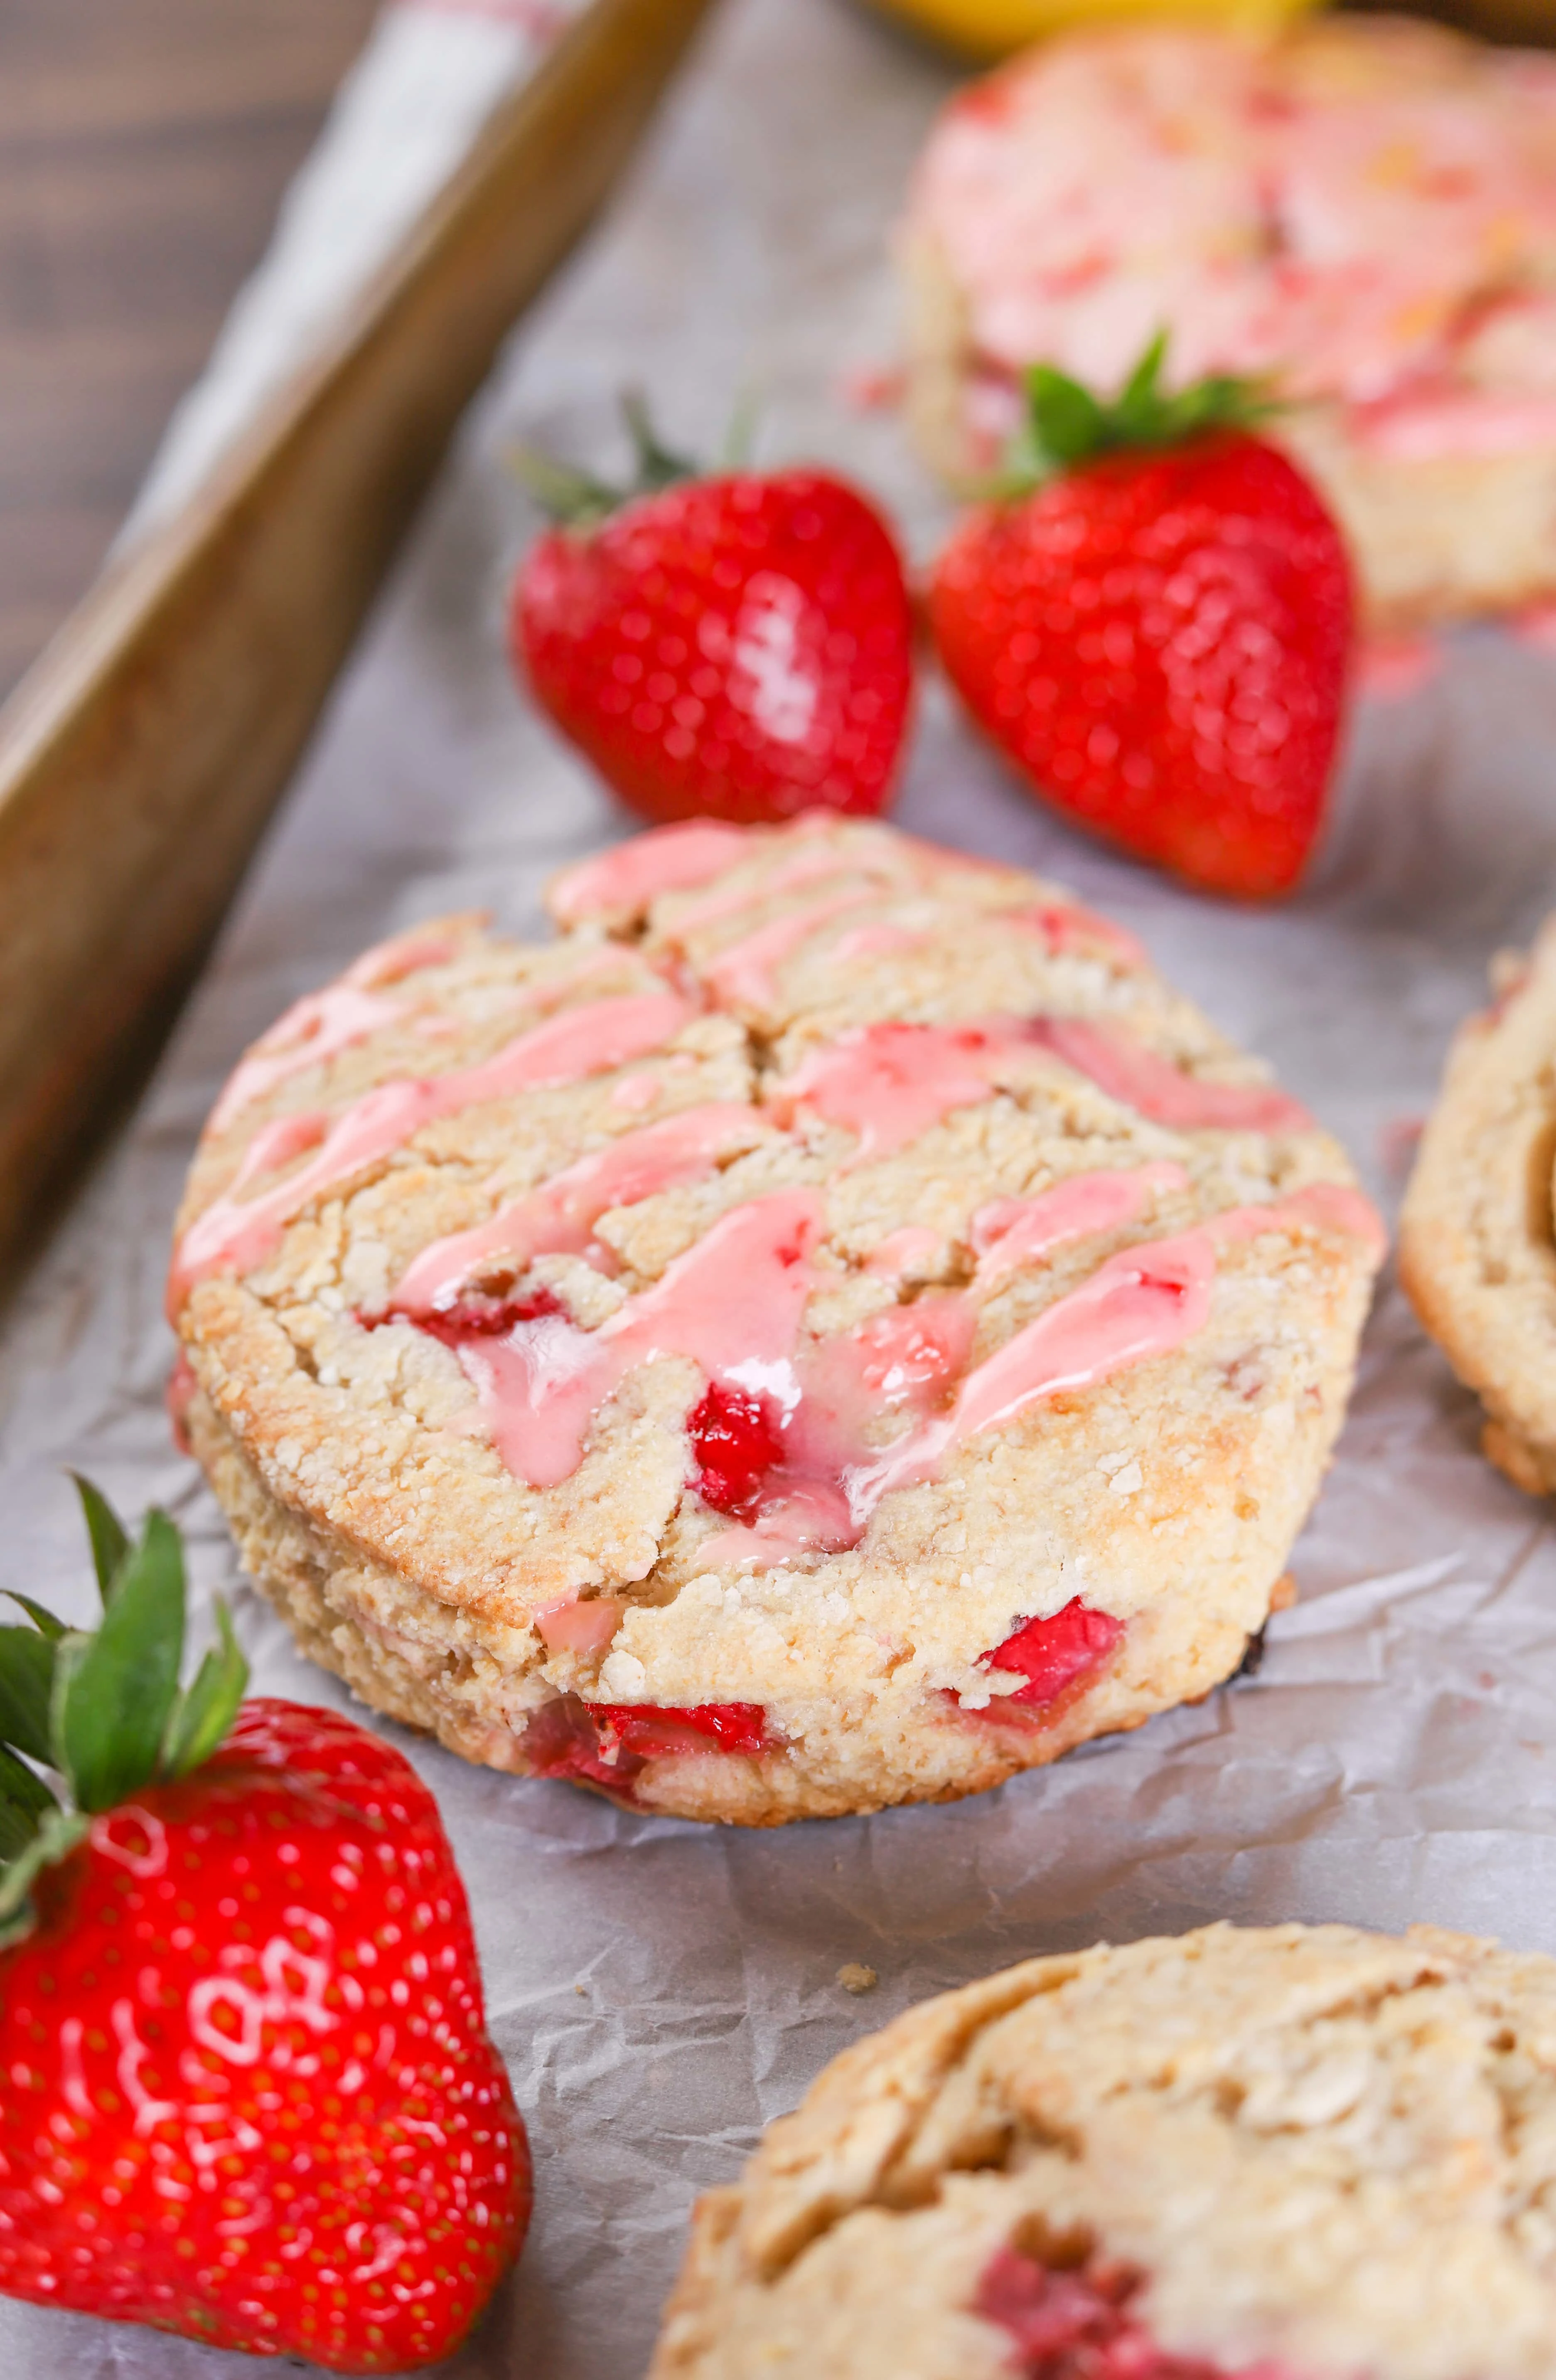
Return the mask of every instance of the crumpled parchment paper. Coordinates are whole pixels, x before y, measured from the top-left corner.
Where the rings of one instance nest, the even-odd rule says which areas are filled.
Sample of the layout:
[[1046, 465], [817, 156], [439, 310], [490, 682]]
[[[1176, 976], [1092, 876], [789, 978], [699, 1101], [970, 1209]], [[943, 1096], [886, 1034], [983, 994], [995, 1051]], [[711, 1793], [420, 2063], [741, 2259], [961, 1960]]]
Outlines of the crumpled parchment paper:
[[[456, 2370], [467, 2379], [630, 2380], [644, 2368], [695, 2191], [735, 2172], [764, 2122], [792, 2106], [826, 2058], [917, 1998], [1035, 1952], [1228, 1917], [1446, 1924], [1556, 1951], [1556, 1547], [1547, 1517], [1479, 1460], [1476, 1414], [1385, 1277], [1339, 1458], [1295, 1560], [1302, 1601], [1272, 1623], [1262, 1670], [1207, 1702], [964, 1804], [744, 1835], [626, 1815], [569, 1788], [485, 1774], [402, 1736], [439, 1795], [474, 1903], [492, 2022], [533, 2133], [540, 2202], [522, 2271]], [[515, 695], [501, 650], [504, 581], [532, 519], [501, 456], [518, 434], [613, 460], [608, 393], [629, 376], [651, 389], [671, 436], [714, 443], [737, 385], [760, 385], [767, 455], [835, 457], [893, 502], [922, 552], [942, 517], [892, 417], [849, 409], [838, 374], [891, 357], [895, 305], [883, 249], [900, 189], [950, 70], [837, 0], [728, 0], [600, 236], [513, 344], [377, 616], [140, 1118], [62, 1225], [0, 1337], [0, 1577], [84, 1613], [85, 1552], [62, 1466], [86, 1467], [130, 1513], [159, 1499], [187, 1525], [201, 1592], [235, 1583], [226, 1535], [191, 1467], [171, 1450], [160, 1399], [172, 1347], [159, 1311], [170, 1219], [197, 1129], [225, 1070], [285, 1003], [380, 935], [442, 909], [487, 904], [508, 928], [535, 931], [546, 873], [624, 830], [622, 816]], [[1428, 1104], [1450, 1029], [1480, 995], [1489, 953], [1530, 930], [1556, 886], [1556, 662], [1489, 629], [1456, 638], [1444, 673], [1404, 702], [1361, 707], [1336, 818], [1309, 890], [1279, 911], [1240, 911], [1182, 893], [1083, 843], [1035, 808], [929, 690], [900, 820], [914, 830], [1050, 871], [1143, 935], [1162, 965], [1338, 1131], [1386, 1206], [1397, 1198], [1403, 1128]], [[0, 2351], [9, 2380], [108, 2374], [205, 2380], [253, 2370], [246, 2360], [50, 2312], [1, 2306]], [[262, 1691], [341, 1700], [249, 1593], [239, 1590], [239, 1621]], [[876, 1968], [879, 1989], [855, 1999], [835, 1980], [848, 1961]]]

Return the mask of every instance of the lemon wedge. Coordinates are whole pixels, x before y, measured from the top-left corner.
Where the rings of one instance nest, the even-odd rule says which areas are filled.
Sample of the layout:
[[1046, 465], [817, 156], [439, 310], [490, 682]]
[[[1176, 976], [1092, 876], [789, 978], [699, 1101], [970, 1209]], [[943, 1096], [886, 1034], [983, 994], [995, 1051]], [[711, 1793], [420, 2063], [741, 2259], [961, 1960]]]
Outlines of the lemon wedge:
[[1315, 5], [1315, 0], [873, 0], [874, 6], [976, 58], [1000, 58], [1052, 33], [1100, 23], [1158, 21], [1212, 25], [1258, 32], [1270, 30]]

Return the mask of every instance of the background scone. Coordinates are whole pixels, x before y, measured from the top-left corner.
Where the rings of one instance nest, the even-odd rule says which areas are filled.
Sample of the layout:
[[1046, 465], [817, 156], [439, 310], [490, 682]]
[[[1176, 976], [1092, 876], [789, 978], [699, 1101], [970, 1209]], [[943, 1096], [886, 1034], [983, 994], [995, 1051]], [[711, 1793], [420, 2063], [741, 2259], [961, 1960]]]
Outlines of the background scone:
[[861, 823], [817, 816], [772, 832], [695, 824], [643, 835], [560, 881], [557, 942], [521, 948], [459, 919], [375, 953], [287, 1018], [245, 1060], [205, 1133], [180, 1220], [169, 1302], [186, 1352], [186, 1424], [256, 1578], [317, 1657], [371, 1702], [497, 1767], [578, 1779], [648, 1808], [754, 1824], [969, 1792], [1206, 1691], [1234, 1670], [1262, 1622], [1342, 1418], [1379, 1235], [1338, 1148], [1159, 978], [1129, 938], [1037, 880]]
[[772, 2125], [739, 2183], [703, 2197], [683, 2275], [669, 2306], [650, 2380], [1068, 2380], [1080, 2373], [1161, 2380], [1548, 2380], [1556, 2347], [1556, 1961], [1423, 1928], [1398, 1941], [1339, 1926], [1251, 1932], [1218, 1926], [1185, 1937], [1039, 1960], [923, 2005], [833, 2062], [795, 2114]]
[[1425, 1329], [1441, 1345], [1460, 1379], [1479, 1395], [1488, 1415], [1482, 1439], [1485, 1451], [1517, 1485], [1536, 1494], [1556, 1492], [1556, 1224], [1553, 1220], [1553, 1164], [1556, 1160], [1556, 919], [1551, 919], [1527, 962], [1507, 953], [1495, 967], [1496, 1003], [1464, 1025], [1451, 1050], [1440, 1099], [1426, 1127], [1403, 1211], [1400, 1234], [1400, 1275]]
[[1294, 407], [1269, 427], [1319, 481], [1353, 542], [1373, 625], [1403, 626], [1528, 603], [1556, 585], [1556, 58], [1488, 47], [1414, 20], [1323, 18], [1264, 42], [1209, 30], [1137, 29], [1064, 36], [961, 93], [937, 126], [913, 183], [901, 247], [909, 291], [910, 414], [919, 445], [954, 481], [990, 468], [1015, 420], [1017, 374], [1040, 359], [1112, 392], [1163, 325], [1171, 334], [1167, 375], [1179, 382], [1214, 371], [1268, 374]]

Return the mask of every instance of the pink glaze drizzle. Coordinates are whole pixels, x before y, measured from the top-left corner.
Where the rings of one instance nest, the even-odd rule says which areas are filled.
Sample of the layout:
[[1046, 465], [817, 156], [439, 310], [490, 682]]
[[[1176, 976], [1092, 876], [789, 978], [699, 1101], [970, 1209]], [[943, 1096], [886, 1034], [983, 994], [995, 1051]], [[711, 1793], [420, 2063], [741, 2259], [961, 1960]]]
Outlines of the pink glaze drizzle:
[[[283, 1228], [317, 1196], [395, 1150], [427, 1124], [468, 1107], [580, 1080], [660, 1049], [697, 1013], [687, 1002], [667, 991], [590, 1002], [521, 1035], [480, 1065], [430, 1078], [393, 1080], [366, 1093], [332, 1122], [318, 1116], [281, 1119], [281, 1131], [295, 1135], [286, 1143], [271, 1126], [256, 1137], [231, 1188], [191, 1224], [176, 1246], [169, 1284], [169, 1311], [176, 1317], [193, 1283], [216, 1270], [249, 1271], [277, 1245]], [[246, 1200], [237, 1195], [260, 1172], [273, 1168], [307, 1144], [294, 1136], [307, 1129], [319, 1145], [313, 1160], [269, 1190]]]
[[807, 837], [789, 855], [769, 868], [760, 881], [735, 886], [718, 886], [686, 905], [675, 917], [671, 929], [676, 941], [791, 890], [832, 877], [861, 873], [861, 856]]
[[860, 1528], [885, 1492], [930, 1477], [944, 1456], [966, 1439], [1010, 1424], [1039, 1401], [1095, 1386], [1121, 1369], [1173, 1351], [1201, 1329], [1209, 1315], [1216, 1254], [1210, 1234], [1203, 1229], [1123, 1250], [1106, 1261], [1088, 1281], [1049, 1307], [965, 1378], [949, 1415], [930, 1423], [899, 1447], [847, 1474], [845, 1484], [853, 1517]]
[[[709, 1378], [761, 1403], [776, 1454], [751, 1519], [713, 1535], [699, 1550], [709, 1567], [772, 1566], [806, 1551], [855, 1545], [883, 1494], [929, 1478], [956, 1444], [1015, 1421], [1036, 1402], [1092, 1387], [1127, 1366], [1173, 1351], [1204, 1326], [1221, 1244], [1297, 1226], [1346, 1231], [1375, 1247], [1380, 1225], [1367, 1200], [1342, 1185], [1318, 1184], [1275, 1203], [1223, 1212], [1192, 1232], [1121, 1250], [969, 1373], [966, 1369], [981, 1310], [974, 1295], [937, 1293], [886, 1309], [848, 1332], [801, 1345], [799, 1325], [815, 1278], [808, 1259], [825, 1227], [821, 1199], [811, 1189], [779, 1193], [733, 1208], [649, 1291], [628, 1300], [598, 1331], [583, 1331], [553, 1304], [522, 1316], [500, 1337], [476, 1318], [462, 1337], [456, 1314], [438, 1323], [477, 1392], [483, 1424], [507, 1468], [536, 1489], [554, 1487], [577, 1470], [591, 1419], [633, 1367], [666, 1355], [690, 1358]], [[1080, 1175], [1033, 1200], [996, 1202], [974, 1226], [982, 1253], [976, 1287], [1040, 1259], [1064, 1240], [1117, 1227], [1138, 1215], [1149, 1195], [1185, 1185], [1183, 1169], [1163, 1161], [1125, 1172]], [[869, 1427], [891, 1413], [911, 1423], [906, 1437], [882, 1453], [869, 1447]], [[462, 1262], [421, 1292], [440, 1296], [464, 1271]]]
[[550, 906], [560, 922], [569, 926], [591, 916], [640, 912], [663, 893], [697, 887], [725, 872], [749, 853], [752, 844], [748, 830], [717, 821], [699, 820], [646, 831], [564, 873], [551, 890]]
[[458, 1345], [458, 1359], [476, 1390], [488, 1431], [508, 1470], [533, 1488], [549, 1488], [570, 1476], [579, 1464], [588, 1424], [630, 1369], [665, 1356], [689, 1357], [711, 1378], [760, 1393], [792, 1394], [790, 1361], [813, 1277], [808, 1258], [824, 1228], [821, 1199], [814, 1191], [795, 1189], [737, 1206], [669, 1268], [655, 1287], [626, 1302], [598, 1331], [585, 1332], [562, 1316], [547, 1314], [519, 1322], [502, 1339], [475, 1335]]
[[1028, 929], [1039, 934], [1055, 955], [1104, 953], [1133, 968], [1149, 966], [1150, 961], [1143, 944], [1125, 929], [1076, 903], [1038, 905], [998, 913], [1004, 923]]
[[382, 988], [412, 973], [445, 963], [460, 946], [457, 933], [415, 928], [366, 952], [334, 982], [293, 1002], [234, 1071], [213, 1110], [209, 1129], [221, 1132], [241, 1110], [300, 1070], [322, 1063], [405, 1014], [407, 1003], [385, 996]]
[[1556, 392], [1510, 392], [1448, 386], [1427, 394], [1403, 393], [1379, 404], [1356, 407], [1350, 423], [1359, 444], [1380, 457], [1406, 462], [1433, 462], [1446, 457], [1486, 458], [1547, 448], [1556, 437]]
[[1162, 1160], [1127, 1171], [1094, 1171], [1069, 1177], [1034, 1198], [996, 1200], [979, 1210], [972, 1221], [972, 1244], [979, 1257], [974, 1281], [985, 1289], [1016, 1269], [1039, 1262], [1057, 1246], [1075, 1238], [1112, 1230], [1137, 1220], [1155, 1193], [1187, 1189], [1189, 1177], [1179, 1164]]
[[404, 1015], [406, 1002], [364, 990], [344, 979], [298, 1001], [234, 1071], [211, 1113], [210, 1129], [222, 1132], [239, 1111], [298, 1071], [327, 1061]]
[[[979, 1375], [966, 1381], [951, 1416], [934, 1417], [966, 1363], [978, 1325], [979, 1305], [966, 1294], [934, 1294], [889, 1309], [846, 1333], [818, 1342], [801, 1352], [795, 1366], [798, 1397], [779, 1423], [783, 1451], [761, 1509], [750, 1522], [717, 1534], [699, 1549], [699, 1559], [714, 1569], [750, 1563], [767, 1569], [802, 1551], [854, 1545], [883, 1488], [869, 1485], [881, 1463], [906, 1455], [910, 1472], [921, 1454], [932, 1463], [953, 1442], [957, 1414]], [[1080, 1175], [1034, 1200], [1000, 1202], [981, 1213], [989, 1232], [975, 1289], [1021, 1264], [1035, 1263], [1064, 1241], [1112, 1229], [1137, 1216], [1153, 1192], [1185, 1186], [1187, 1177], [1178, 1166], [1163, 1162], [1124, 1172]], [[884, 1458], [871, 1452], [866, 1434], [871, 1423], [893, 1412], [914, 1420], [918, 1433]], [[1111, 1301], [1102, 1329], [1111, 1326], [1118, 1300]]]
[[857, 1135], [856, 1164], [886, 1155], [908, 1144], [956, 1109], [984, 1099], [1015, 1056], [1044, 1048], [1113, 1097], [1157, 1122], [1177, 1129], [1295, 1130], [1310, 1124], [1304, 1110], [1276, 1088], [1198, 1082], [1118, 1030], [1075, 1020], [995, 1016], [955, 1028], [890, 1022], [852, 1030], [816, 1050], [769, 1092], [769, 1102], [785, 1122], [803, 1110]]
[[832, 920], [879, 897], [879, 888], [869, 884], [837, 892], [769, 922], [704, 963], [700, 972], [719, 1002], [759, 1009], [771, 1005], [776, 997], [774, 971]]
[[715, 1569], [747, 1565], [767, 1570], [804, 1551], [844, 1548], [857, 1542], [862, 1527], [850, 1504], [847, 1482], [852, 1472], [869, 1460], [866, 1428], [883, 1415], [900, 1415], [919, 1425], [939, 1406], [966, 1365], [977, 1328], [978, 1308], [963, 1295], [941, 1293], [886, 1309], [848, 1332], [813, 1342], [801, 1351], [794, 1366], [794, 1400], [778, 1422], [782, 1456], [764, 1486], [762, 1507], [748, 1523], [719, 1533], [699, 1548], [699, 1560]]
[[1312, 1129], [1312, 1120], [1301, 1106], [1273, 1086], [1213, 1084], [1193, 1077], [1117, 1028], [1074, 1019], [1054, 1019], [1036, 1022], [1031, 1033], [1069, 1066], [1087, 1076], [1110, 1096], [1158, 1123], [1178, 1130], [1213, 1129], [1282, 1133]]
[[1305, 1227], [1328, 1232], [1340, 1232], [1361, 1242], [1377, 1263], [1388, 1253], [1388, 1232], [1375, 1206], [1357, 1188], [1323, 1181], [1270, 1202], [1225, 1210], [1209, 1219], [1205, 1227], [1218, 1238], [1229, 1242], [1249, 1239], [1268, 1231]]
[[833, 946], [832, 956], [836, 963], [843, 964], [896, 953], [923, 944], [928, 939], [927, 934], [887, 920], [859, 925], [844, 932]]
[[693, 1108], [628, 1134], [555, 1175], [529, 1194], [497, 1211], [486, 1223], [432, 1243], [411, 1263], [392, 1296], [394, 1309], [412, 1316], [450, 1306], [461, 1284], [489, 1258], [499, 1256], [518, 1274], [541, 1253], [579, 1252], [588, 1248], [595, 1222], [611, 1208], [636, 1204], [664, 1190], [703, 1179], [715, 1169], [719, 1157], [750, 1142], [756, 1116], [748, 1106], [711, 1103]]
[[955, 1109], [987, 1099], [1003, 1059], [1037, 1040], [1036, 1029], [1017, 1019], [997, 1018], [958, 1028], [888, 1022], [852, 1030], [814, 1050], [769, 1092], [770, 1105], [786, 1121], [802, 1110], [857, 1135], [857, 1163], [889, 1155], [913, 1141]]

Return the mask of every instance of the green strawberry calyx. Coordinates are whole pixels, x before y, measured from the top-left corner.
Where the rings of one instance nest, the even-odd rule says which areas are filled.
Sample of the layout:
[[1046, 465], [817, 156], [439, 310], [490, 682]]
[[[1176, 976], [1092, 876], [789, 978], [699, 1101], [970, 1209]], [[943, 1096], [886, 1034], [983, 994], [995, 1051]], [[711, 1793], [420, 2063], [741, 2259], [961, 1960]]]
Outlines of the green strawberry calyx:
[[[624, 391], [619, 403], [634, 454], [634, 477], [624, 485], [609, 482], [525, 443], [508, 450], [512, 469], [553, 524], [588, 531], [632, 501], [706, 476], [699, 463], [665, 446], [659, 437], [646, 396], [639, 389]], [[750, 403], [745, 399], [735, 407], [718, 468], [731, 471], [744, 467], [748, 459], [754, 426]]]
[[1168, 332], [1158, 332], [1116, 395], [1105, 399], [1050, 364], [1035, 364], [1025, 375], [1027, 412], [991, 493], [1010, 496], [1027, 493], [1050, 480], [1106, 455], [1134, 449], [1171, 448], [1218, 429], [1249, 430], [1279, 409], [1265, 382], [1229, 375], [1211, 375], [1179, 389], [1163, 389], [1161, 379], [1168, 346]]
[[[206, 1652], [188, 1687], [179, 1686], [185, 1636], [187, 1589], [182, 1540], [173, 1521], [154, 1508], [133, 1542], [105, 1498], [89, 1481], [77, 1477], [103, 1613], [95, 1631], [69, 1630], [47, 1609], [12, 1589], [7, 1597], [26, 1615], [26, 1626], [0, 1626], [0, 1949], [25, 1935], [34, 1921], [31, 1890], [39, 1871], [63, 1858], [86, 1834], [91, 1815], [112, 1809], [149, 1783], [173, 1781], [199, 1768], [225, 1741], [247, 1690], [249, 1669], [223, 1602], [214, 1604], [219, 1643]], [[60, 1793], [41, 1771], [53, 1772]]]

